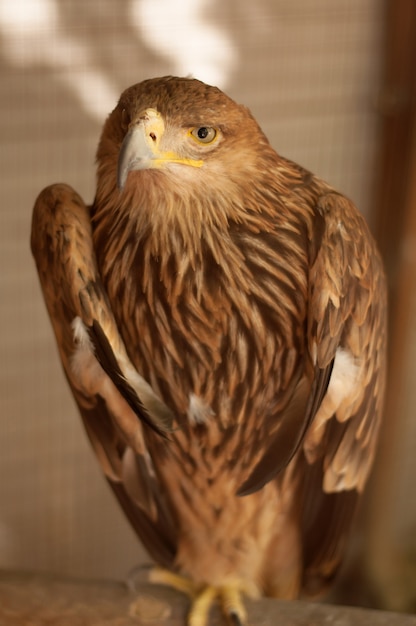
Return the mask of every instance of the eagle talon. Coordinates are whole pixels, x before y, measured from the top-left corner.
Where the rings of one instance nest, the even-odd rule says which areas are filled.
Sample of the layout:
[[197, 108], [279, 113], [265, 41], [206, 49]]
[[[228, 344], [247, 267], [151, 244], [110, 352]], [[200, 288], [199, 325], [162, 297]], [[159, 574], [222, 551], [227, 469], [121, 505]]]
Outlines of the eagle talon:
[[206, 586], [194, 599], [188, 616], [188, 626], [206, 626], [208, 617], [209, 611], [215, 600], [219, 599], [222, 611], [226, 618], [230, 626], [245, 626], [247, 622], [247, 614], [241, 598], [240, 584], [223, 587]]
[[215, 601], [218, 600], [230, 626], [244, 626], [247, 622], [247, 614], [241, 596], [246, 592], [250, 595], [258, 595], [252, 590], [246, 590], [246, 585], [238, 581], [221, 586], [207, 585], [202, 585], [194, 582], [188, 578], [165, 569], [157, 567], [153, 567], [150, 571], [148, 579], [150, 582], [167, 586], [187, 595], [191, 601], [191, 605], [188, 613], [187, 622], [187, 626], [207, 626], [209, 612]]
[[220, 590], [220, 598], [223, 611], [227, 617], [231, 626], [244, 626], [247, 621], [247, 613], [241, 597], [243, 589], [239, 586], [232, 586], [230, 585]]
[[242, 621], [241, 616], [240, 616], [235, 612], [233, 611], [228, 614], [229, 622], [231, 626], [244, 626], [246, 621]]

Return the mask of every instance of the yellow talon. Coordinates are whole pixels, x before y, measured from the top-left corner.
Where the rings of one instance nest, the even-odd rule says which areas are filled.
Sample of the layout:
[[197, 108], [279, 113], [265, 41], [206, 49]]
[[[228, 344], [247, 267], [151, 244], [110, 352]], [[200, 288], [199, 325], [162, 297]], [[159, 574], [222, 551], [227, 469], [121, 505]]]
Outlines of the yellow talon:
[[207, 626], [209, 612], [215, 600], [218, 599], [223, 612], [229, 621], [235, 626], [244, 626], [247, 622], [247, 613], [242, 600], [242, 593], [252, 596], [258, 595], [257, 590], [249, 588], [243, 583], [239, 581], [216, 587], [211, 585], [203, 585], [195, 583], [186, 577], [161, 568], [156, 567], [151, 570], [149, 577], [150, 582], [163, 585], [168, 586], [188, 595], [191, 599], [191, 606], [188, 615], [187, 622], [187, 626]]
[[237, 586], [227, 585], [219, 590], [220, 600], [223, 611], [237, 626], [243, 626], [247, 620], [247, 613], [241, 597], [241, 591]]
[[190, 579], [165, 569], [157, 567], [155, 567], [150, 570], [149, 581], [158, 584], [164, 585], [172, 588], [187, 595], [192, 599], [196, 597], [199, 590], [194, 582]]
[[192, 602], [188, 615], [187, 626], [206, 626], [209, 612], [214, 601], [218, 594], [217, 588], [211, 586], [207, 586], [198, 594], [196, 596]]

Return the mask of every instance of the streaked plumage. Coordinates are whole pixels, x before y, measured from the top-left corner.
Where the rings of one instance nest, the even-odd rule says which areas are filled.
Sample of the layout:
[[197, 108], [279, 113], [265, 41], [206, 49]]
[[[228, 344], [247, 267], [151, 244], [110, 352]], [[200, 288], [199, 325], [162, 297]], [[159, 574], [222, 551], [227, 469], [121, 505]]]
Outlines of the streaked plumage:
[[385, 282], [380, 258], [363, 218], [350, 201], [304, 169], [276, 154], [248, 110], [215, 89], [193, 79], [166, 78], [145, 81], [126, 90], [105, 124], [97, 152], [98, 170], [96, 198], [91, 208], [67, 185], [53, 185], [42, 192], [35, 203], [32, 230], [32, 248], [65, 370], [99, 461], [123, 508], [150, 554], [163, 566], [190, 577], [199, 584], [221, 586], [238, 581], [246, 591], [290, 598], [325, 587], [339, 566], [356, 503], [371, 470], [379, 427], [384, 388], [386, 313]]

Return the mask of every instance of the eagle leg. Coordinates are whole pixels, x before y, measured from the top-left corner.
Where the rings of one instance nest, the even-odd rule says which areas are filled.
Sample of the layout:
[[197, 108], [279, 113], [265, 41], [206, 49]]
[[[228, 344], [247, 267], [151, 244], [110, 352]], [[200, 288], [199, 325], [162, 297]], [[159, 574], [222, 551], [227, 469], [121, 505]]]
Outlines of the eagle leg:
[[244, 626], [247, 622], [247, 614], [242, 599], [242, 594], [245, 593], [252, 595], [247, 589], [247, 585], [240, 581], [234, 581], [225, 585], [218, 586], [197, 584], [186, 577], [161, 568], [156, 567], [151, 570], [149, 578], [151, 582], [168, 586], [187, 595], [191, 598], [191, 606], [188, 615], [187, 622], [187, 626], [207, 626], [208, 620], [209, 612], [215, 601], [218, 600], [225, 616], [231, 626]]

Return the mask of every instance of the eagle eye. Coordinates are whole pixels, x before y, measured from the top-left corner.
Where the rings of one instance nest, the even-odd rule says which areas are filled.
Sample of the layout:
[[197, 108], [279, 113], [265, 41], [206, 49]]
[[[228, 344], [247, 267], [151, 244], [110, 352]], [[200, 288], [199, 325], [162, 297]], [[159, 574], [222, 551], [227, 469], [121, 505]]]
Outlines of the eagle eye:
[[191, 132], [191, 135], [198, 141], [202, 143], [206, 143], [207, 144], [212, 142], [216, 138], [217, 132], [215, 128], [206, 126], [203, 126], [194, 128]]

